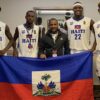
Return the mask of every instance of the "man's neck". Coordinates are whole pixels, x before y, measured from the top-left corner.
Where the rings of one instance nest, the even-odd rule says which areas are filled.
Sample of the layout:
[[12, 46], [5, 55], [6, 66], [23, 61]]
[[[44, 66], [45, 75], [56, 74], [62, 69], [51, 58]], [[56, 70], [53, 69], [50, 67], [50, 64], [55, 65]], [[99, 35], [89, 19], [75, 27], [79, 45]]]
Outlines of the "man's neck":
[[84, 18], [84, 16], [74, 16], [73, 19], [78, 21]]
[[32, 24], [28, 23], [25, 23], [25, 27], [28, 29], [32, 29], [34, 25], [33, 26], [33, 22]]
[[58, 32], [58, 30], [54, 31], [51, 31], [52, 34], [57, 34]]

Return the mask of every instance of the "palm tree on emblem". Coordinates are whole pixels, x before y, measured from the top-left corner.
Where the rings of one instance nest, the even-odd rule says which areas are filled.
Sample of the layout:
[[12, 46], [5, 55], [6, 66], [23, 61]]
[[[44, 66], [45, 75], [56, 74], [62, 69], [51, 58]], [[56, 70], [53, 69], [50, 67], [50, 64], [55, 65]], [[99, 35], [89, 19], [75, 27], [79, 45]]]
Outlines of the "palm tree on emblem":
[[46, 94], [48, 91], [48, 83], [47, 82], [49, 78], [50, 80], [51, 76], [48, 74], [46, 74], [42, 76], [41, 79], [45, 81], [45, 85], [44, 90]]

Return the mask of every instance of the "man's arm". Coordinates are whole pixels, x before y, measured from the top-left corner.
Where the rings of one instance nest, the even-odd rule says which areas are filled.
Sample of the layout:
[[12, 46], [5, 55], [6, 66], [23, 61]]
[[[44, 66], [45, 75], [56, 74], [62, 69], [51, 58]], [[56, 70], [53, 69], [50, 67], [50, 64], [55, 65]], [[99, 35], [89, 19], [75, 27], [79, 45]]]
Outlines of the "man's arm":
[[96, 42], [95, 33], [93, 25], [94, 25], [94, 21], [92, 20], [91, 19], [90, 25], [90, 29], [93, 33], [94, 37], [94, 42], [92, 48], [90, 50], [93, 52], [96, 48], [97, 43]]
[[67, 23], [65, 21], [64, 26], [64, 28], [67, 32], [68, 30]]
[[44, 52], [45, 50], [45, 45], [43, 41], [44, 38], [45, 40], [44, 36], [41, 40], [40, 38], [39, 49], [39, 57], [42, 58], [46, 58], [46, 56]]
[[18, 52], [16, 46], [16, 41], [19, 36], [19, 33], [18, 28], [16, 28], [14, 36], [13, 49], [13, 56], [18, 56]]
[[42, 37], [46, 36], [45, 35], [45, 27], [43, 27], [42, 30]]
[[70, 51], [69, 40], [68, 27], [66, 21], [64, 24], [64, 29], [65, 29], [67, 33], [66, 37], [66, 41], [64, 45], [64, 54], [70, 54]]
[[8, 25], [6, 25], [5, 30], [5, 34], [9, 40], [9, 42], [6, 47], [2, 50], [0, 50], [0, 55], [4, 55], [11, 46], [12, 46], [13, 42], [13, 37], [12, 36], [9, 28]]
[[68, 35], [66, 35], [66, 40], [64, 44], [64, 55], [69, 54], [70, 54], [70, 50], [69, 45]]

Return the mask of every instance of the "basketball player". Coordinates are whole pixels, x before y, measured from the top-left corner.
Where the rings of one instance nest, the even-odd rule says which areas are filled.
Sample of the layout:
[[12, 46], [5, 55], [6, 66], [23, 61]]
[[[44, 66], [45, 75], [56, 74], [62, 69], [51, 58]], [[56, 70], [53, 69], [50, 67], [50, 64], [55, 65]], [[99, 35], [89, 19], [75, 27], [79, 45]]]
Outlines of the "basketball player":
[[38, 24], [39, 28], [40, 33], [39, 34], [41, 39], [45, 34], [45, 28], [42, 24], [42, 18], [41, 17], [37, 17], [36, 24], [37, 26]]
[[66, 22], [66, 28], [64, 29], [68, 30], [69, 40], [71, 52], [71, 54], [76, 53], [77, 53], [88, 50], [94, 51], [95, 47], [95, 43], [97, 42], [94, 42], [92, 48], [90, 48], [90, 40], [91, 30], [94, 34], [93, 27], [94, 21], [91, 19], [87, 17], [84, 17], [83, 12], [83, 7], [82, 3], [78, 2], [76, 2], [75, 4], [74, 2], [73, 8], [74, 16], [68, 20]]
[[[8, 26], [9, 25], [7, 25], [4, 23], [0, 21], [0, 56], [5, 55], [7, 55], [7, 50], [12, 46], [13, 40], [12, 36], [10, 32], [10, 30]], [[8, 38], [9, 42], [6, 46], [6, 36]], [[1, 7], [0, 10], [1, 12]]]
[[[96, 47], [97, 56], [96, 63], [96, 69], [97, 69], [96, 73], [99, 78], [100, 81], [100, 21], [99, 21], [95, 23], [94, 26], [95, 33], [97, 46]], [[98, 4], [98, 11], [100, 14], [100, 1]]]
[[[38, 55], [38, 44], [39, 32], [39, 28], [38, 26], [34, 24], [35, 20], [35, 15], [36, 15], [35, 11], [27, 11], [26, 14], [25, 19], [26, 17], [26, 23], [18, 26], [15, 31], [14, 38], [14, 44], [13, 48], [14, 46], [14, 50], [13, 54], [14, 56], [25, 57], [37, 57]], [[18, 38], [18, 46], [16, 46], [16, 41]]]
[[65, 16], [65, 20], [63, 26], [64, 30], [66, 27], [66, 21], [72, 17], [73, 16], [70, 12], [66, 12]]

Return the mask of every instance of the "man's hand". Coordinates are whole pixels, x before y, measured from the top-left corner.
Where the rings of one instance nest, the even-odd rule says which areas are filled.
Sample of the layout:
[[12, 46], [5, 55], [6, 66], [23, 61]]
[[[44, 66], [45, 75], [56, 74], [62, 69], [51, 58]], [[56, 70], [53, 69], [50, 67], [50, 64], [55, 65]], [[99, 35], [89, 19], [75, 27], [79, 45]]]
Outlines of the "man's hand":
[[45, 59], [46, 59], [46, 55], [44, 54], [40, 54], [40, 58]]
[[0, 56], [2, 56], [7, 52], [5, 50], [0, 50]]
[[13, 50], [13, 56], [18, 57], [18, 51], [17, 50]]

